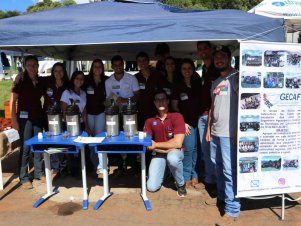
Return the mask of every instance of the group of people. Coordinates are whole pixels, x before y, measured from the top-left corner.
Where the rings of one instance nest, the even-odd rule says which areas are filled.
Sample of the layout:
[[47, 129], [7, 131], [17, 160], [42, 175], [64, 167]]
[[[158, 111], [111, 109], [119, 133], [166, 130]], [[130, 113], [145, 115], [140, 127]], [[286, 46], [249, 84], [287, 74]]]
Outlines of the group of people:
[[[186, 189], [217, 189], [217, 198], [208, 199], [205, 204], [212, 205], [223, 204], [225, 213], [219, 225], [231, 225], [240, 214], [240, 201], [235, 197], [236, 189], [236, 139], [238, 96], [238, 72], [230, 66], [232, 57], [230, 49], [224, 45], [214, 50], [209, 41], [199, 41], [197, 45], [197, 54], [203, 62], [202, 77], [197, 73], [194, 63], [191, 59], [177, 59], [171, 56], [169, 48], [166, 43], [159, 44], [156, 49], [156, 55], [161, 56], [156, 68], [150, 67], [150, 60], [146, 52], [140, 52], [135, 56], [139, 70], [138, 74], [132, 75], [124, 71], [124, 59], [118, 55], [112, 57], [111, 63], [114, 73], [109, 77], [104, 76], [104, 65], [100, 59], [93, 60], [88, 76], [81, 71], [74, 71], [69, 82], [65, 66], [61, 63], [57, 63], [53, 66], [50, 77], [38, 77], [38, 59], [34, 56], [27, 56], [24, 62], [25, 72], [15, 80], [11, 93], [11, 109], [13, 125], [19, 132], [22, 143], [19, 162], [20, 180], [24, 188], [33, 188], [32, 184], [28, 174], [29, 150], [23, 143], [28, 139], [42, 131], [47, 131], [47, 109], [54, 101], [59, 103], [64, 117], [67, 106], [74, 102], [78, 105], [81, 113], [82, 129], [92, 136], [105, 131], [105, 99], [113, 99], [119, 107], [127, 103], [128, 97], [136, 102], [138, 111], [138, 130], [147, 132], [152, 138], [152, 145], [148, 147], [146, 155], [148, 170], [147, 188], [151, 193], [159, 190], [168, 171], [173, 175], [177, 189], [177, 194], [181, 197], [185, 197], [187, 193]], [[41, 154], [34, 153], [34, 178], [44, 182], [45, 178], [42, 166], [43, 160]], [[52, 167], [55, 172], [59, 173], [66, 168], [66, 160], [61, 156], [53, 156]], [[102, 174], [102, 156], [91, 151], [91, 159], [98, 174]], [[73, 161], [71, 170], [76, 171], [77, 162]], [[124, 170], [121, 163], [117, 170]], [[205, 174], [201, 176], [201, 164]], [[203, 176], [203, 184], [198, 181]], [[43, 107], [40, 98], [44, 97]]]

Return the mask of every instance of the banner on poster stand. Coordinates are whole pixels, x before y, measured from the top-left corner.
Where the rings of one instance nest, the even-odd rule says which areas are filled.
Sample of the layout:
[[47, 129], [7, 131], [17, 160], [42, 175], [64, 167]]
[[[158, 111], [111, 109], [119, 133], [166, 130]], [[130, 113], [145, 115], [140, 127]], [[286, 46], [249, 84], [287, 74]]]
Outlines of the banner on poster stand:
[[239, 93], [238, 138], [237, 173], [237, 197], [246, 197], [297, 192], [301, 192], [301, 169], [300, 165], [301, 151], [301, 44], [281, 43], [241, 42], [240, 47], [240, 88]]

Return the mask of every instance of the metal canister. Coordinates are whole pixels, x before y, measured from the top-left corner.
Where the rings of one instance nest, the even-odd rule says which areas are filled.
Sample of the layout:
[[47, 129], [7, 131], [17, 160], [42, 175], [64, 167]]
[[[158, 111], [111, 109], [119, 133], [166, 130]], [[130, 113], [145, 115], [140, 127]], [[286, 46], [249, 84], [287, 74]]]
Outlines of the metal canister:
[[137, 126], [138, 128], [137, 117], [137, 107], [135, 102], [130, 99], [132, 98], [128, 98], [127, 104], [126, 104], [122, 107], [123, 123], [123, 127], [125, 136], [129, 136], [130, 137], [135, 135], [138, 133]]
[[47, 110], [48, 128], [49, 132], [50, 132], [54, 135], [58, 135], [62, 133], [62, 116], [60, 107], [56, 101], [54, 101], [53, 104], [50, 105]]
[[105, 111], [106, 119], [106, 131], [108, 136], [118, 136], [119, 134], [119, 108], [115, 103], [113, 99], [108, 101], [110, 102], [107, 104], [106, 105]]
[[76, 104], [75, 101], [70, 101], [72, 102], [71, 105], [68, 105], [66, 111], [66, 120], [67, 130], [70, 134], [70, 136], [76, 136], [80, 135], [81, 131], [80, 116], [80, 112], [79, 108]]

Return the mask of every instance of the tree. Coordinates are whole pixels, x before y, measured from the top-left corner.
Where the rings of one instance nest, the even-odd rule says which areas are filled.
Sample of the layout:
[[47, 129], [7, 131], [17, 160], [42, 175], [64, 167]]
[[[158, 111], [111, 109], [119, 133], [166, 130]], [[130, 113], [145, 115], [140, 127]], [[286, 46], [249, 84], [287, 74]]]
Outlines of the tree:
[[77, 3], [73, 0], [64, 0], [62, 3], [57, 1], [48, 0], [44, 0], [41, 2], [39, 2], [36, 4], [27, 8], [26, 12], [29, 13], [37, 12], [39, 11], [43, 11], [48, 9], [57, 8], [59, 7], [73, 5]]
[[18, 11], [9, 11], [5, 12], [1, 10], [0, 11], [0, 19], [11, 17], [20, 15], [21, 13]]
[[182, 8], [196, 9], [200, 9], [204, 10], [209, 9], [237, 9], [247, 11], [261, 2], [261, 0], [209, 0], [161, 0], [162, 3]]

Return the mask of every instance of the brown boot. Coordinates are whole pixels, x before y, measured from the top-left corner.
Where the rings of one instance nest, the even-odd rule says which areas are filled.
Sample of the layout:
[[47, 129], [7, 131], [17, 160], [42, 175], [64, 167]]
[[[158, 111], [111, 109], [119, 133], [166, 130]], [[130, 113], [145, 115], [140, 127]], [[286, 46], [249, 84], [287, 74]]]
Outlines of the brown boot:
[[46, 176], [41, 176], [39, 179], [40, 182], [42, 183], [46, 183]]
[[197, 190], [200, 190], [205, 189], [205, 184], [201, 183], [199, 183], [197, 178], [193, 178], [191, 181], [192, 186]]
[[206, 205], [211, 206], [219, 206], [224, 205], [224, 201], [217, 198], [210, 198], [212, 197], [208, 198], [205, 202]]
[[232, 225], [236, 220], [237, 222], [238, 218], [232, 217], [226, 214], [224, 215], [223, 216], [217, 224], [216, 222], [216, 225], [221, 226], [227, 226]]
[[190, 189], [193, 188], [191, 181], [186, 181], [185, 184], [186, 189]]
[[22, 183], [22, 188], [25, 189], [33, 189], [33, 186], [31, 182], [29, 181], [27, 182]]

